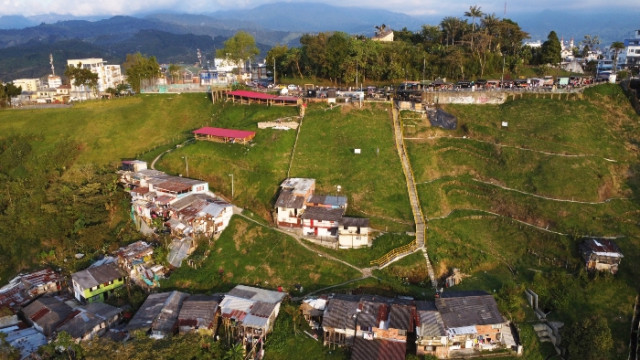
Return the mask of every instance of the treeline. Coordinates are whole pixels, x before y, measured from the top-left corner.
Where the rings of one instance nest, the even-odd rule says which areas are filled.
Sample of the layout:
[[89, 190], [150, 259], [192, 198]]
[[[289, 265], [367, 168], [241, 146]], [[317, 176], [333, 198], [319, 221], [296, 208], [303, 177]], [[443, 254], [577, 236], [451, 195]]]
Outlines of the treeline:
[[[14, 275], [21, 271], [46, 264], [73, 271], [84, 267], [94, 254], [107, 252], [118, 247], [120, 243], [128, 243], [141, 236], [132, 228], [124, 210], [129, 206], [125, 194], [117, 189], [117, 179], [113, 169], [99, 168], [90, 164], [73, 164], [83, 145], [67, 140], [62, 140], [54, 144], [46, 144], [37, 136], [15, 136], [0, 140], [0, 283], [5, 283]], [[85, 258], [78, 260], [73, 256], [77, 253], [86, 254]]]
[[[289, 48], [285, 45], [276, 46], [269, 51], [266, 58], [268, 66], [275, 66], [276, 74], [287, 77], [313, 77], [327, 79], [337, 84], [351, 84], [368, 81], [381, 82], [402, 80], [433, 79], [437, 77], [446, 77], [452, 79], [472, 79], [503, 72], [503, 65], [506, 71], [516, 73], [521, 66], [539, 63], [558, 63], [560, 59], [559, 42], [554, 32], [549, 37], [555, 37], [555, 42], [545, 44], [543, 53], [534, 53], [531, 48], [521, 44], [530, 36], [515, 22], [482, 13], [479, 7], [473, 6], [464, 15], [469, 18], [445, 17], [438, 26], [424, 24], [419, 31], [413, 32], [406, 29], [394, 32], [394, 42], [380, 42], [361, 36], [351, 36], [342, 32], [327, 32], [303, 35], [300, 40], [301, 48]], [[384, 24], [376, 27], [376, 34], [384, 34], [390, 31]]]

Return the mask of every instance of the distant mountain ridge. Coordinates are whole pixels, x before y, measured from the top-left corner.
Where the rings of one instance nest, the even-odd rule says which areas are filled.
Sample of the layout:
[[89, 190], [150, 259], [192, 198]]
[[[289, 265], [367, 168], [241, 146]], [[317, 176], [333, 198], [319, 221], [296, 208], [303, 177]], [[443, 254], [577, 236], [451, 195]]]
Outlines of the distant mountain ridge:
[[[340, 31], [368, 36], [373, 35], [375, 26], [383, 24], [394, 30], [407, 29], [417, 32], [425, 24], [438, 25], [445, 16], [430, 16], [416, 17], [390, 11], [366, 8], [332, 6], [320, 3], [286, 3], [262, 5], [252, 9], [213, 12], [208, 14], [181, 14], [159, 13], [140, 16], [116, 16], [104, 19], [91, 18], [63, 20], [63, 15], [47, 14], [30, 17], [16, 16], [0, 16], [0, 28], [15, 27], [11, 29], [0, 30], [0, 80], [8, 80], [28, 76], [40, 76], [48, 72], [48, 52], [74, 52], [77, 57], [90, 56], [101, 56], [114, 62], [122, 62], [126, 54], [139, 51], [147, 55], [155, 55], [160, 62], [196, 62], [195, 52], [198, 47], [211, 58], [216, 49], [221, 48], [225, 40], [239, 30], [244, 30], [253, 35], [263, 56], [271, 46], [278, 44], [298, 47], [300, 37], [305, 33], [315, 33], [325, 31]], [[546, 10], [538, 13], [510, 13], [505, 17], [516, 21], [523, 30], [531, 34], [531, 39], [544, 41], [551, 29], [566, 40], [573, 38], [576, 45], [587, 34], [600, 36], [602, 47], [628, 37], [634, 29], [640, 28], [636, 14], [611, 11], [602, 11], [597, 13], [552, 11]], [[456, 17], [464, 18], [463, 14], [449, 14]], [[64, 46], [73, 46], [65, 50]]]

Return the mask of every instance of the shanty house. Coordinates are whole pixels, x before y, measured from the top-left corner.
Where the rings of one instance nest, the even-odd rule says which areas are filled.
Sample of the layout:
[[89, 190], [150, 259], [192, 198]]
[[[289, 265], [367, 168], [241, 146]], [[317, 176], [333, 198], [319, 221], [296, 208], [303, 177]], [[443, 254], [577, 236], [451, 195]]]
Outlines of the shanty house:
[[407, 351], [405, 342], [379, 339], [377, 340], [368, 340], [362, 337], [356, 337], [352, 349], [351, 360], [402, 360], [406, 358], [406, 353]]
[[29, 304], [22, 309], [22, 312], [26, 321], [36, 329], [41, 332], [47, 337], [52, 336], [60, 324], [74, 317], [78, 312], [64, 302], [54, 297], [40, 297]]
[[469, 291], [465, 292], [446, 292], [434, 301], [440, 314], [447, 333], [449, 351], [449, 356], [453, 355], [451, 351], [462, 349], [473, 349], [484, 350], [502, 346], [503, 331], [510, 331], [508, 323], [499, 312], [495, 299], [490, 295], [481, 291]]
[[205, 331], [214, 335], [217, 329], [219, 320], [219, 307], [220, 297], [204, 295], [193, 295], [185, 299], [180, 310], [178, 317], [178, 325], [180, 333], [185, 333], [193, 331]]
[[275, 205], [277, 210], [277, 224], [281, 227], [295, 227], [300, 228], [302, 224], [300, 217], [304, 211], [306, 201], [313, 193], [315, 189], [315, 179], [303, 178], [287, 178], [280, 186], [281, 189]]
[[138, 241], [121, 248], [117, 251], [118, 263], [122, 268], [132, 271], [136, 265], [143, 264], [151, 260], [151, 257], [153, 253], [153, 249], [151, 245], [143, 241]]
[[602, 239], [588, 238], [579, 247], [581, 253], [586, 265], [587, 270], [605, 271], [609, 271], [613, 274], [617, 273], [619, 265], [623, 257], [624, 257], [620, 249], [614, 241], [609, 239]]
[[425, 355], [431, 355], [441, 359], [448, 357], [448, 340], [443, 321], [433, 301], [416, 301], [417, 318], [416, 329], [416, 355], [420, 356]]
[[272, 331], [276, 318], [278, 315], [281, 303], [287, 293], [240, 285], [238, 285], [225, 295], [220, 304], [222, 322], [225, 327], [225, 330], [232, 333], [234, 338], [244, 344], [250, 344], [252, 348], [259, 344], [263, 344], [268, 333]]
[[72, 274], [72, 280], [74, 295], [77, 300], [81, 302], [85, 302], [104, 301], [118, 288], [124, 285], [125, 279], [125, 275], [120, 271], [115, 263], [111, 262], [99, 266], [91, 267], [81, 271]]
[[339, 247], [344, 248], [358, 248], [372, 245], [369, 240], [369, 218], [363, 218], [343, 217], [338, 228], [338, 237]]
[[88, 340], [105, 333], [111, 325], [120, 319], [121, 309], [107, 304], [96, 302], [85, 306], [76, 308], [74, 312], [75, 316], [62, 324], [58, 327], [57, 331], [65, 331], [73, 338], [77, 340]]
[[233, 206], [225, 201], [217, 199], [207, 194], [192, 194], [176, 200], [175, 200], [168, 205], [168, 216], [170, 216], [172, 221], [167, 222], [173, 233], [181, 235], [201, 234], [210, 237], [221, 233], [228, 225], [233, 214]]
[[177, 330], [179, 313], [183, 302], [188, 296], [188, 294], [176, 291], [162, 293], [150, 294], [126, 327], [126, 330], [131, 331], [141, 330], [147, 333], [152, 337], [157, 338], [162, 338], [168, 335], [174, 334]]
[[24, 305], [39, 295], [47, 293], [55, 293], [60, 291], [65, 283], [64, 277], [51, 269], [48, 268], [26, 274], [21, 274], [10, 280], [8, 284], [0, 288], [0, 308], [5, 307], [12, 308], [15, 312], [20, 307]]
[[353, 343], [353, 339], [355, 335], [356, 323], [356, 318], [358, 313], [360, 297], [351, 295], [341, 295], [337, 294], [330, 297], [324, 311], [322, 322], [324, 345], [331, 347], [350, 345]]
[[255, 136], [257, 132], [240, 130], [219, 128], [208, 127], [204, 127], [197, 130], [193, 131], [196, 140], [204, 140], [218, 142], [229, 143], [239, 143], [246, 144], [252, 140]]
[[169, 253], [167, 256], [167, 260], [170, 265], [175, 268], [181, 267], [182, 261], [185, 259], [195, 251], [197, 247], [197, 243], [194, 238], [188, 237], [181, 238], [174, 238], [169, 246]]
[[334, 238], [338, 238], [338, 228], [343, 215], [344, 210], [340, 208], [334, 208], [336, 209], [321, 207], [307, 207], [302, 216], [303, 235], [308, 235], [323, 238], [329, 237]]

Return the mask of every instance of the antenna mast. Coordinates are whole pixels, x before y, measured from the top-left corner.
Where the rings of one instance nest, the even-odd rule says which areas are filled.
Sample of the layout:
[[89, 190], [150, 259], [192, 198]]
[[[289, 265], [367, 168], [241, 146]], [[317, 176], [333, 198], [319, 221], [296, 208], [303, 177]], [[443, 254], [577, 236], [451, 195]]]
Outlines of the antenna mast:
[[53, 61], [53, 57], [51, 52], [49, 56], [49, 61], [51, 66], [52, 74], [53, 75], [55, 76], [55, 71]]

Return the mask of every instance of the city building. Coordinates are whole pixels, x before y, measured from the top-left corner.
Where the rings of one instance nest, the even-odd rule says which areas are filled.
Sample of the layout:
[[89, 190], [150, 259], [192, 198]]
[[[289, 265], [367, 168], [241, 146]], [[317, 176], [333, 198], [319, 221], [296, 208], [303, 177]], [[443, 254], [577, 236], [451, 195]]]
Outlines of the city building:
[[110, 65], [101, 58], [85, 58], [83, 59], [67, 59], [67, 67], [76, 67], [81, 66], [82, 68], [90, 70], [98, 75], [97, 94], [93, 93], [93, 89], [90, 89], [83, 85], [78, 87], [73, 84], [73, 79], [70, 79], [72, 87], [71, 92], [73, 96], [83, 100], [105, 92], [109, 88], [115, 88], [124, 81], [120, 65]]

